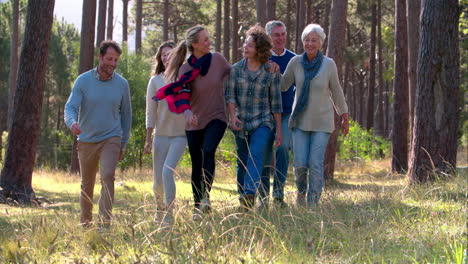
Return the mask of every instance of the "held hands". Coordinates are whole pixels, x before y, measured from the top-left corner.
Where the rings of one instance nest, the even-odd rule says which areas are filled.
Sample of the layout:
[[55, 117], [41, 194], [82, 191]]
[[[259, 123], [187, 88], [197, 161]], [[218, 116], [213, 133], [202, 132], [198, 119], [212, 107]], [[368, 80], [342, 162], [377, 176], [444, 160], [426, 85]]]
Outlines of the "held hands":
[[76, 122], [75, 122], [71, 125], [70, 129], [73, 135], [77, 136], [78, 135], [82, 133], [80, 132], [82, 132], [78, 123]]
[[191, 110], [185, 110], [183, 114], [186, 122], [188, 124], [194, 126], [198, 125], [198, 121], [197, 117], [193, 113]]
[[344, 114], [342, 114], [341, 117], [342, 121], [341, 125], [341, 129], [344, 137], [345, 136], [348, 134], [349, 130], [349, 123], [348, 114], [346, 113]]

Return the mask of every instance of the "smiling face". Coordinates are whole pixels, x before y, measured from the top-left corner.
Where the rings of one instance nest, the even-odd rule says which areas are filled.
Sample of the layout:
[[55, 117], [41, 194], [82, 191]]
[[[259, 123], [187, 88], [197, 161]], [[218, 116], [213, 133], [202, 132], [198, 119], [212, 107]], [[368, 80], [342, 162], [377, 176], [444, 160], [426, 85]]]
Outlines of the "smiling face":
[[199, 57], [204, 55], [210, 52], [211, 43], [208, 32], [205, 30], [201, 30], [197, 35], [197, 42], [192, 43], [193, 52], [194, 56]]
[[270, 36], [272, 40], [273, 47], [272, 49], [276, 52], [274, 53], [278, 54], [282, 53], [285, 48], [286, 41], [286, 37], [287, 31], [286, 33], [286, 28], [282, 26], [276, 26], [271, 29], [271, 34]]
[[303, 44], [305, 52], [306, 52], [309, 57], [315, 57], [318, 51], [321, 47], [321, 40], [318, 34], [314, 32], [312, 32], [306, 36], [303, 40]]
[[251, 36], [249, 36], [245, 41], [244, 45], [243, 46], [243, 57], [247, 59], [252, 59], [256, 58], [257, 52], [256, 48], [256, 44]]
[[120, 55], [114, 48], [110, 47], [108, 47], [106, 53], [103, 55], [100, 54], [98, 57], [98, 71], [101, 76], [101, 78], [106, 79], [107, 79], [112, 75], [114, 71], [117, 66], [119, 57]]
[[163, 47], [161, 51], [161, 60], [165, 68], [167, 68], [170, 57], [170, 52], [173, 48], [166, 46], [167, 47]]

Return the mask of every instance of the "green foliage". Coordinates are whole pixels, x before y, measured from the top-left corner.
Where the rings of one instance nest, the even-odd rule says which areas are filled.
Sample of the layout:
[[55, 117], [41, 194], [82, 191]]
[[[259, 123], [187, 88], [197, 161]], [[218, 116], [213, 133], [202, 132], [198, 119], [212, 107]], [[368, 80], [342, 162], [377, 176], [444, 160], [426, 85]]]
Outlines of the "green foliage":
[[338, 141], [339, 141], [339, 148], [338, 155], [340, 159], [345, 160], [353, 160], [357, 159], [362, 160], [380, 159], [388, 156], [390, 152], [391, 146], [389, 141], [381, 137], [374, 135], [372, 129], [369, 131], [360, 127], [358, 123], [350, 119], [350, 126], [348, 135], [344, 137], [340, 134]]
[[150, 155], [145, 155], [143, 148], [145, 143], [146, 129], [145, 117], [146, 115], [146, 92], [147, 84], [150, 78], [151, 66], [151, 57], [147, 57], [142, 55], [138, 55], [134, 53], [129, 54], [126, 47], [124, 47], [123, 52], [119, 60], [117, 72], [127, 79], [129, 83], [132, 103], [132, 127], [130, 139], [126, 149], [124, 159], [119, 163], [121, 168], [126, 169], [130, 167], [141, 167], [145, 164], [148, 165], [152, 164], [151, 161]]

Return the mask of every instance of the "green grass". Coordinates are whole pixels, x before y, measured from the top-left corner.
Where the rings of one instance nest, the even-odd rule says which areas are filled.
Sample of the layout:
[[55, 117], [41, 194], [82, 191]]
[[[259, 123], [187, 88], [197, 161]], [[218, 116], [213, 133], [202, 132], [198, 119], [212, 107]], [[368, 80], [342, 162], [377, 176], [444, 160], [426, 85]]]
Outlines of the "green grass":
[[[34, 174], [33, 185], [38, 196], [43, 196], [54, 202], [41, 208], [0, 205], [0, 263], [349, 263], [466, 263], [467, 239], [467, 175], [458, 176], [446, 181], [416, 186], [407, 186], [406, 177], [388, 174], [388, 160], [364, 164], [339, 164], [335, 181], [326, 187], [319, 206], [308, 210], [294, 207], [295, 191], [292, 174], [288, 176], [286, 201], [291, 205], [289, 209], [276, 209], [272, 207], [266, 212], [243, 214], [238, 208], [233, 169], [219, 165], [212, 194], [213, 213], [196, 222], [191, 220], [192, 198], [188, 168], [178, 169], [175, 223], [168, 229], [153, 220], [155, 209], [152, 193], [151, 170], [118, 172], [113, 223], [109, 230], [83, 229], [79, 226], [79, 177], [62, 172], [39, 171]], [[96, 184], [95, 197], [97, 202], [100, 186]], [[95, 204], [94, 217], [98, 214]]]

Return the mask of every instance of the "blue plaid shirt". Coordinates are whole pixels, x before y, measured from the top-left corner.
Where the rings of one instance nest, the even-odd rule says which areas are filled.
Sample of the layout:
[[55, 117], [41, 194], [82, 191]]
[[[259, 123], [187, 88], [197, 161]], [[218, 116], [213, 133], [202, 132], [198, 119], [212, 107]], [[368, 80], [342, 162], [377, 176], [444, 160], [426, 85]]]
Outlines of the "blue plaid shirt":
[[275, 125], [272, 113], [282, 113], [282, 104], [280, 86], [280, 73], [271, 73], [268, 64], [263, 64], [255, 74], [250, 73], [247, 67], [247, 61], [244, 57], [244, 59], [234, 64], [225, 85], [225, 98], [227, 104], [232, 103], [236, 104], [236, 114], [241, 122], [242, 131], [233, 131], [236, 135], [240, 136], [245, 133], [252, 131], [261, 126], [265, 125], [274, 130]]

